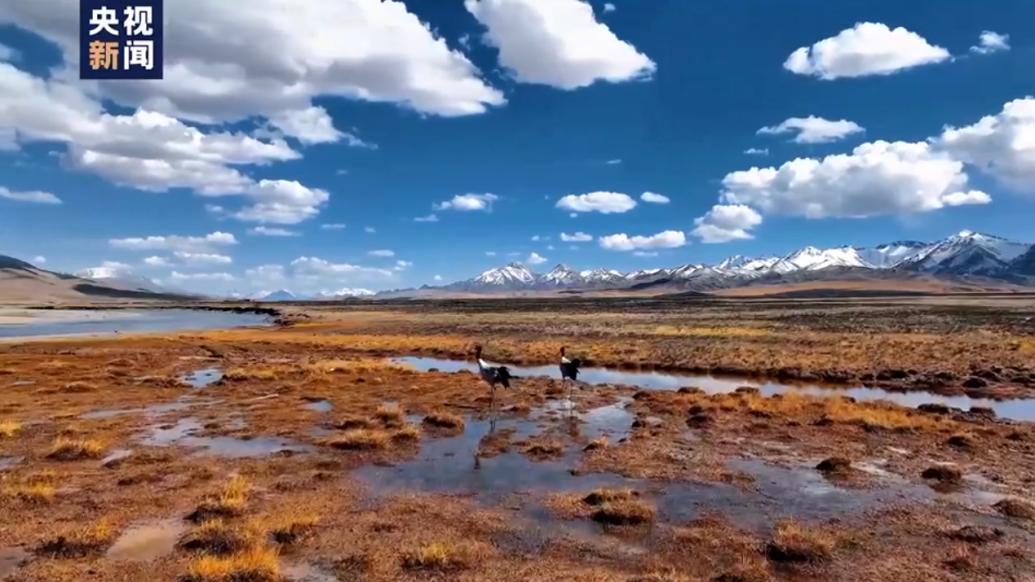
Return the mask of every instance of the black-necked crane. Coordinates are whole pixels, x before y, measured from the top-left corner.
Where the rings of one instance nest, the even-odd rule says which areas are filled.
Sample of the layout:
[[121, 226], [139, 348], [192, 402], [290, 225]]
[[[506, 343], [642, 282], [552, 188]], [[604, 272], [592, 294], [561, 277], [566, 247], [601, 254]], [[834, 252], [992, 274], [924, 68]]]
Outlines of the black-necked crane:
[[514, 378], [510, 373], [506, 366], [490, 366], [486, 361], [482, 359], [482, 347], [478, 344], [475, 348], [475, 356], [481, 378], [488, 384], [489, 384], [494, 404], [495, 388], [496, 384], [500, 384], [506, 388], [510, 388], [510, 380]]
[[579, 369], [582, 364], [581, 359], [577, 358], [569, 359], [566, 355], [566, 347], [561, 347], [560, 352], [560, 358], [559, 367], [561, 374], [562, 381], [570, 381], [569, 386], [569, 404], [573, 413], [574, 405], [572, 398], [572, 391], [573, 387], [578, 381]]

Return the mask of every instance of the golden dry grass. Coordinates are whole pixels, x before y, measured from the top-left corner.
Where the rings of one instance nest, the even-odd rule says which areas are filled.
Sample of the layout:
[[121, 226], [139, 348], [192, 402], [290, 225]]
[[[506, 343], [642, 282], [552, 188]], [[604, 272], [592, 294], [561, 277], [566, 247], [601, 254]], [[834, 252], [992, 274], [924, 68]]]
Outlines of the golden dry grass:
[[830, 559], [838, 541], [828, 532], [819, 528], [808, 526], [795, 521], [788, 520], [778, 523], [768, 547], [767, 553], [771, 560], [785, 562], [812, 562]]
[[323, 440], [324, 444], [333, 448], [344, 450], [377, 450], [387, 448], [390, 442], [391, 438], [389, 434], [382, 430], [362, 429], [354, 429], [346, 431], [340, 435]]
[[205, 555], [197, 557], [190, 562], [187, 575], [183, 578], [184, 582], [273, 582], [281, 579], [278, 555], [275, 549], [263, 546], [259, 546], [237, 553], [226, 556], [215, 556]]
[[423, 422], [434, 427], [447, 429], [457, 431], [463, 430], [465, 425], [464, 418], [458, 415], [445, 412], [433, 412], [428, 414], [424, 417]]
[[54, 499], [56, 495], [56, 489], [53, 478], [44, 478], [40, 476], [32, 476], [22, 481], [6, 485], [2, 490], [3, 496], [16, 499], [28, 505], [43, 505], [50, 504]]
[[229, 517], [241, 515], [246, 505], [251, 486], [245, 478], [239, 475], [235, 475], [228, 480], [219, 491], [206, 497], [188, 518], [196, 522], [202, 522], [214, 517]]
[[320, 516], [315, 512], [304, 510], [296, 510], [296, 511], [281, 513], [265, 519], [260, 522], [275, 542], [282, 545], [291, 545], [308, 536], [312, 533], [320, 521]]
[[0, 423], [0, 438], [13, 438], [21, 431], [22, 425], [20, 422], [12, 420], [2, 420]]
[[263, 532], [252, 524], [244, 524], [230, 523], [222, 519], [215, 518], [206, 520], [194, 527], [180, 540], [179, 545], [184, 549], [218, 555], [227, 555], [241, 552], [261, 544], [263, 540]]
[[84, 525], [43, 541], [35, 550], [38, 555], [56, 558], [79, 558], [100, 553], [113, 542], [115, 535], [114, 529], [108, 520], [103, 519], [95, 523]]
[[105, 446], [99, 441], [95, 439], [65, 437], [60, 435], [53, 443], [47, 457], [55, 460], [70, 461], [85, 459], [94, 459], [101, 458], [105, 450]]
[[419, 440], [421, 433], [420, 428], [415, 425], [408, 423], [393, 431], [391, 435], [391, 440], [398, 442], [410, 442]]
[[487, 551], [481, 544], [468, 541], [437, 541], [406, 550], [402, 554], [401, 561], [404, 568], [414, 570], [429, 570], [443, 573], [454, 572], [468, 568], [486, 555]]
[[398, 427], [403, 425], [405, 421], [405, 415], [401, 408], [397, 405], [381, 405], [375, 412], [374, 419], [381, 423], [384, 427], [393, 428]]

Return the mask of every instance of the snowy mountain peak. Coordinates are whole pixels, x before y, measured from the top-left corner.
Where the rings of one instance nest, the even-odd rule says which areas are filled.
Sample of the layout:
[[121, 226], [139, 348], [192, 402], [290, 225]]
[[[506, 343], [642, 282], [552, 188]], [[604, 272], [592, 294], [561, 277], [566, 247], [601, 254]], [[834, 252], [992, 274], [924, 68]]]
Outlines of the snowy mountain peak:
[[566, 265], [562, 264], [558, 264], [554, 269], [542, 277], [543, 282], [549, 284], [560, 285], [571, 284], [582, 280], [582, 276], [577, 272]]
[[504, 267], [487, 270], [472, 281], [476, 284], [495, 286], [502, 287], [519, 285], [530, 285], [534, 283], [536, 279], [535, 274], [522, 264], [517, 262], [513, 262]]

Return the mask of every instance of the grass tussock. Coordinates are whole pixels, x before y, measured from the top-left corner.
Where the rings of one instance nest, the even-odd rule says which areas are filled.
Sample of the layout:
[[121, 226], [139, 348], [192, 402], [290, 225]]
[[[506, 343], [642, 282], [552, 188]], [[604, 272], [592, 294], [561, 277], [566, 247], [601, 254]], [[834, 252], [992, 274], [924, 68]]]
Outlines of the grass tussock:
[[3, 496], [16, 499], [28, 505], [43, 505], [50, 504], [56, 496], [56, 475], [50, 471], [44, 471], [39, 473], [32, 474], [20, 481], [10, 484], [3, 488]]
[[401, 560], [403, 567], [410, 570], [428, 570], [438, 572], [454, 572], [466, 569], [480, 560], [486, 554], [486, 550], [481, 545], [471, 542], [436, 541], [403, 552]]
[[1019, 499], [1008, 498], [997, 502], [994, 506], [997, 511], [1006, 516], [1013, 518], [1031, 521], [1035, 521], [1035, 504], [1030, 503]]
[[320, 520], [319, 514], [311, 512], [295, 512], [273, 516], [264, 524], [273, 541], [281, 545], [292, 545], [312, 534]]
[[196, 558], [189, 564], [187, 575], [182, 578], [183, 582], [273, 582], [282, 580], [277, 552], [271, 548], [258, 545], [245, 551], [225, 556], [202, 555]]
[[341, 418], [334, 423], [333, 427], [338, 430], [368, 429], [373, 427], [374, 423], [370, 419], [356, 416], [347, 416]]
[[224, 372], [223, 381], [248, 381], [253, 380], [268, 381], [277, 379], [279, 375], [277, 370], [270, 368], [232, 368]]
[[655, 517], [655, 508], [641, 499], [638, 492], [628, 489], [610, 489], [602, 488], [591, 492], [582, 499], [583, 504], [592, 507], [590, 517], [597, 522], [610, 525], [639, 525], [653, 522]]
[[405, 422], [405, 415], [401, 408], [397, 405], [390, 405], [386, 404], [378, 407], [374, 414], [374, 419], [387, 428], [394, 428], [401, 427]]
[[59, 436], [52, 445], [47, 457], [54, 460], [69, 461], [100, 458], [104, 455], [105, 447], [101, 442], [95, 439], [81, 438], [75, 438], [63, 436]]
[[115, 533], [111, 523], [105, 519], [96, 523], [87, 525], [68, 531], [63, 534], [43, 541], [35, 550], [37, 555], [55, 558], [80, 558], [100, 554], [114, 541]]
[[794, 521], [784, 521], [777, 524], [772, 538], [767, 547], [767, 554], [770, 560], [778, 562], [818, 562], [830, 559], [836, 546], [836, 539], [826, 531], [808, 526]]
[[14, 438], [21, 430], [23, 425], [20, 422], [12, 420], [0, 420], [0, 438]]
[[412, 424], [406, 424], [391, 433], [391, 439], [396, 442], [410, 442], [419, 440], [421, 433], [421, 429]]
[[239, 475], [235, 475], [218, 491], [207, 496], [187, 518], [194, 522], [202, 522], [213, 518], [228, 517], [235, 517], [241, 515], [246, 505], [251, 487], [247, 480]]
[[235, 524], [217, 518], [205, 520], [190, 530], [179, 542], [179, 546], [186, 550], [203, 552], [209, 554], [223, 556], [242, 552], [262, 544], [263, 538], [261, 530], [250, 524]]
[[326, 440], [325, 444], [330, 447], [342, 450], [378, 450], [387, 448], [390, 442], [390, 435], [384, 431], [369, 429], [353, 429], [347, 431], [340, 435]]
[[586, 444], [583, 450], [585, 451], [589, 451], [605, 449], [609, 446], [609, 440], [605, 437], [600, 437], [593, 440]]
[[463, 430], [465, 426], [464, 420], [461, 416], [444, 412], [432, 412], [424, 417], [423, 422], [428, 425], [433, 427], [457, 431]]

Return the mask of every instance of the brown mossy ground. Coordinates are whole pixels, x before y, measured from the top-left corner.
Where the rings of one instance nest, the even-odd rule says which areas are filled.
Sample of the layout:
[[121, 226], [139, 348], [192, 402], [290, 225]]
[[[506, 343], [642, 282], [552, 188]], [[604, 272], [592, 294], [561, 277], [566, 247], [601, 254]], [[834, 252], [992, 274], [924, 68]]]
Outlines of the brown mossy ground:
[[[958, 336], [936, 347], [955, 311], [937, 305], [918, 308], [923, 318], [893, 306], [854, 305], [834, 307], [785, 305], [780, 309], [693, 308], [556, 311], [443, 310], [312, 311], [310, 322], [285, 328], [0, 344], [0, 459], [18, 459], [0, 472], [0, 549], [22, 547], [29, 555], [14, 579], [36, 582], [139, 579], [221, 581], [247, 575], [274, 580], [303, 562], [345, 580], [906, 580], [1019, 580], [1035, 569], [1035, 531], [1021, 510], [969, 498], [967, 478], [961, 492], [840, 515], [836, 521], [791, 520], [774, 506], [763, 527], [746, 525], [720, 507], [701, 506], [695, 519], [671, 521], [653, 495], [670, 483], [713, 483], [753, 491], [758, 484], [728, 464], [747, 455], [808, 471], [830, 456], [851, 459], [852, 488], [885, 486], [865, 469], [875, 465], [913, 487], [928, 488], [921, 474], [927, 467], [946, 466], [983, 479], [996, 493], [1030, 503], [1035, 469], [1035, 433], [1031, 424], [844, 400], [796, 397], [764, 398], [755, 393], [709, 396], [698, 391], [646, 392], [611, 385], [575, 391], [576, 415], [545, 405], [568, 396], [554, 379], [521, 379], [511, 391], [499, 391], [492, 413], [486, 387], [474, 374], [419, 373], [382, 359], [404, 353], [456, 357], [480, 340], [495, 361], [551, 363], [562, 341], [598, 363], [629, 365], [645, 361], [687, 368], [801, 369], [802, 374], [890, 369], [967, 374], [971, 369], [1023, 367], [1031, 345], [1008, 311], [966, 313]], [[455, 435], [489, 418], [526, 420], [534, 429], [529, 437], [505, 428], [480, 437], [477, 455], [487, 464], [500, 455], [523, 455], [541, 466], [571, 460], [576, 474], [604, 472], [651, 480], [651, 489], [586, 501], [591, 489], [565, 495], [531, 489], [491, 502], [461, 492], [373, 491], [351, 471], [419, 459], [423, 445]], [[174, 550], [149, 563], [115, 562], [104, 553], [133, 522], [189, 518]], [[161, 447], [146, 440], [188, 420], [196, 423], [195, 437], [284, 438], [298, 448], [257, 457], [226, 458], [184, 441]], [[589, 435], [579, 414], [626, 398], [636, 424], [625, 438]], [[229, 371], [222, 382], [196, 391], [177, 381], [180, 374], [211, 365]], [[316, 399], [331, 402], [330, 413], [305, 407]], [[105, 464], [101, 457], [123, 449], [131, 454]], [[854, 321], [849, 332], [835, 322]]]

